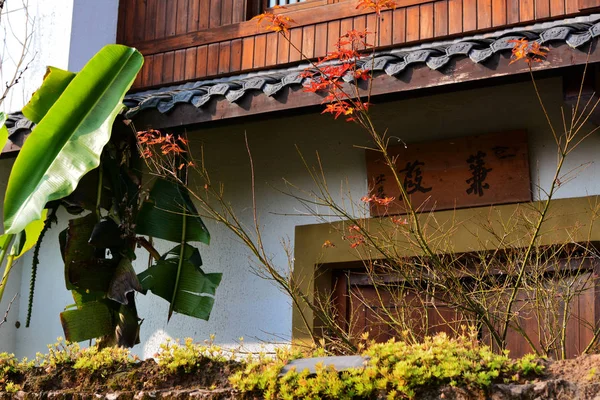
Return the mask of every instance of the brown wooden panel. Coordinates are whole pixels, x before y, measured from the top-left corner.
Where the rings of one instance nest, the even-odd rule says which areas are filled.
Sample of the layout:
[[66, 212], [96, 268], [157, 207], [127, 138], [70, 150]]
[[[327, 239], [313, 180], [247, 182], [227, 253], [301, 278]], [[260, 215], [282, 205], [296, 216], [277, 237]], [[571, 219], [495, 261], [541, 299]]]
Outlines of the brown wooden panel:
[[[162, 39], [166, 37], [166, 32], [167, 10], [167, 5], [165, 1], [157, 0], [156, 22], [154, 35], [155, 39]], [[145, 53], [142, 51], [143, 54], [147, 54]]]
[[323, 23], [315, 26], [315, 52], [314, 57], [322, 57], [326, 55], [327, 51], [327, 23]]
[[[256, 68], [264, 67], [265, 63], [266, 36], [266, 34], [262, 34], [255, 37], [254, 52], [254, 61], [253, 65], [255, 69]], [[290, 45], [286, 43], [288, 50]]]
[[458, 33], [463, 31], [463, 23], [462, 19], [463, 7], [463, 0], [448, 0], [448, 11], [449, 15], [448, 20], [448, 26], [449, 34], [453, 34]]
[[178, 1], [172, 0], [167, 3], [166, 19], [165, 34], [167, 36], [175, 36], [177, 32], [177, 11]]
[[519, 2], [520, 4], [520, 0], [507, 0], [507, 23], [511, 24], [518, 23], [520, 20], [520, 16], [519, 11], [520, 7]]
[[231, 41], [220, 42], [219, 57], [219, 64], [218, 68], [219, 74], [225, 74], [230, 71], [231, 51]]
[[197, 49], [198, 48], [190, 48], [184, 51], [186, 52], [185, 56], [185, 79], [190, 80], [196, 78]]
[[[353, 29], [353, 18], [346, 18], [340, 21], [340, 35], [342, 36], [344, 35]], [[344, 47], [349, 48], [350, 48], [350, 45]]]
[[246, 0], [233, 0], [233, 10], [232, 23], [238, 23], [244, 21], [246, 16]]
[[477, 0], [477, 29], [486, 29], [492, 27], [492, 0]]
[[141, 75], [142, 75], [141, 86], [146, 87], [151, 86], [152, 84], [152, 75], [154, 60], [154, 56], [149, 56], [144, 58], [144, 64], [142, 68]]
[[210, 0], [199, 0], [200, 1], [199, 16], [199, 29], [205, 29], [209, 28], [210, 24]]
[[495, 27], [501, 26], [506, 24], [507, 16], [506, 9], [507, 3], [506, 5], [506, 0], [492, 0], [492, 25]]
[[208, 56], [208, 46], [204, 45], [197, 48], [196, 67], [196, 75], [198, 78], [207, 76]]
[[216, 43], [208, 45], [207, 66], [207, 76], [213, 76], [217, 74], [219, 69], [219, 63], [220, 43]]
[[[531, 201], [531, 184], [529, 172], [527, 136], [525, 131], [515, 131], [431, 142], [417, 143], [406, 146], [394, 146], [389, 148], [390, 155], [397, 159], [396, 166], [406, 192], [411, 198], [412, 206], [422, 211], [460, 208], [484, 205]], [[381, 154], [373, 151], [367, 151], [367, 174], [370, 187], [370, 194], [382, 198], [396, 198], [389, 206], [380, 206], [373, 201], [371, 209], [372, 216], [405, 213], [405, 209], [399, 189], [390, 175], [389, 169], [381, 159]]]
[[565, 13], [565, 0], [550, 0], [550, 13], [552, 17], [562, 15]]
[[290, 37], [290, 48], [289, 61], [294, 62], [298, 61], [302, 59], [301, 51], [302, 43], [302, 28], [294, 28], [289, 31]]
[[[221, 3], [217, 1], [206, 3], [207, 0], [200, 0], [200, 31], [183, 34], [158, 40], [136, 43], [136, 47], [145, 55], [185, 48], [255, 35], [264, 32], [264, 28], [259, 27], [255, 21], [249, 21], [221, 26], [218, 25], [220, 18]], [[293, 27], [300, 27], [333, 21], [337, 21], [349, 17], [372, 14], [368, 9], [356, 9], [356, 4], [352, 1], [348, 0], [333, 4], [325, 5], [318, 8], [308, 8], [295, 11], [287, 11], [286, 15], [294, 19]], [[404, 7], [428, 2], [431, 0], [397, 0], [398, 7]], [[203, 20], [207, 14], [203, 8], [210, 6], [208, 26], [204, 26]], [[169, 15], [177, 10], [171, 7], [164, 12]], [[317, 0], [306, 3], [316, 4]]]
[[220, 25], [227, 25], [232, 23], [233, 17], [233, 0], [220, 0], [222, 4], [221, 5], [221, 20]]
[[134, 23], [135, 24], [134, 35], [134, 41], [136, 42], [143, 41], [145, 38], [146, 11], [146, 1], [137, 1], [136, 3]]
[[315, 57], [315, 26], [306, 26], [301, 29], [303, 29], [303, 34], [302, 51], [303, 55], [309, 59]]
[[534, 0], [520, 0], [519, 5], [519, 11], [520, 21], [518, 22], [524, 22], [533, 20], [535, 16], [534, 11]]
[[406, 12], [404, 8], [400, 8], [393, 11], [393, 44], [398, 44], [406, 42]]
[[283, 38], [279, 38], [280, 34], [276, 32], [271, 33], [267, 34], [266, 43], [266, 51], [265, 49], [266, 54], [265, 65], [268, 66], [272, 66], [277, 64], [278, 46], [278, 40], [286, 40]]
[[117, 32], [116, 41], [118, 44], [125, 44], [125, 38], [127, 27], [126, 23], [127, 13], [127, 2], [124, 0], [119, 1], [118, 13], [117, 28]]
[[584, 10], [596, 8], [600, 7], [600, 1], [598, 0], [578, 0], [577, 4], [577, 8], [580, 10]]
[[[392, 36], [393, 30], [393, 10], [389, 10], [381, 13], [380, 29], [379, 38], [379, 46], [388, 46], [393, 44], [393, 40]], [[342, 29], [342, 33], [346, 32], [346, 30]]]
[[253, 68], [254, 61], [254, 37], [250, 37], [242, 39], [242, 70], [247, 70]]
[[163, 65], [164, 55], [162, 54], [157, 54], [153, 56], [152, 82], [152, 85], [155, 86], [159, 85], [163, 83]]
[[190, 11], [189, 6], [189, 2], [194, 0], [177, 0], [177, 7], [176, 30], [176, 34], [179, 35], [189, 32], [187, 24], [188, 22], [188, 15]]
[[565, 6], [567, 14], [573, 14], [579, 12], [580, 8], [582, 9], [589, 8], [593, 8], [598, 7], [598, 2], [594, 0], [565, 0]]
[[189, 0], [187, 13], [187, 32], [194, 32], [199, 30], [200, 4], [200, 0]]
[[409, 42], [419, 40], [420, 29], [419, 24], [420, 20], [419, 15], [419, 6], [414, 6], [406, 9], [406, 41]]
[[219, 1], [211, 0], [210, 5], [209, 28], [212, 28], [217, 27], [221, 25], [221, 6], [222, 4], [220, 0]]
[[535, 0], [535, 18], [537, 19], [541, 19], [548, 18], [550, 15], [550, 0]]
[[126, 44], [132, 44], [135, 40], [134, 36], [136, 33], [132, 27], [135, 26], [135, 17], [136, 19], [135, 11], [136, 7], [135, 6], [136, 0], [123, 0], [127, 3], [126, 9], [126, 13], [125, 17], [126, 21], [125, 26], [125, 32], [124, 39]]
[[419, 38], [422, 40], [433, 38], [434, 34], [434, 11], [432, 3], [428, 3], [420, 6], [420, 33]]
[[231, 42], [231, 55], [230, 72], [241, 71], [242, 55], [242, 39], [236, 39]]
[[336, 50], [335, 44], [339, 41], [340, 35], [340, 20], [336, 21], [332, 21], [327, 24], [327, 53], [332, 52]]
[[436, 1], [434, 4], [434, 35], [437, 37], [448, 35], [448, 0], [442, 1]]
[[185, 80], [185, 58], [186, 50], [176, 50], [174, 57], [174, 64], [173, 81], [177, 82]]
[[473, 31], [477, 29], [477, 0], [463, 0], [463, 31], [467, 32], [469, 31]]
[[[360, 31], [365, 31], [366, 29], [366, 16], [358, 16], [353, 18], [353, 26], [355, 30]], [[371, 43], [370, 44], [374, 43], [375, 38], [373, 33], [367, 33], [367, 43]]]
[[366, 29], [367, 31], [372, 33], [371, 38], [371, 42], [369, 43], [377, 46], [379, 45], [379, 41], [380, 33], [378, 27], [376, 15], [372, 14], [366, 16]]
[[289, 62], [289, 58], [290, 46], [287, 38], [281, 37], [278, 39], [277, 56], [277, 64], [284, 64]]
[[162, 78], [166, 84], [167, 83], [173, 82], [174, 72], [174, 60], [175, 52], [173, 51], [171, 52], [164, 53]]
[[144, 28], [143, 40], [153, 40], [155, 37], [155, 32], [157, 12], [157, 0], [146, 0], [146, 19], [145, 23]]

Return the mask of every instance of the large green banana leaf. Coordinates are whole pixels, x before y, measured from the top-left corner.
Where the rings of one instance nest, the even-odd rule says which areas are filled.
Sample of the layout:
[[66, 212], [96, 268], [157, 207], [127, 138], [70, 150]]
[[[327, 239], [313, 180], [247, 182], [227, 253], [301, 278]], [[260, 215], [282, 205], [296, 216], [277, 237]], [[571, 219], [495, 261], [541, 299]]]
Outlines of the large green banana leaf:
[[60, 97], [76, 74], [72, 72], [63, 70], [55, 67], [48, 67], [45, 75], [43, 84], [32, 96], [32, 98], [22, 111], [25, 117], [36, 124], [40, 122]]
[[[139, 280], [144, 290], [148, 290], [170, 302], [175, 299], [171, 307], [173, 311], [198, 318], [208, 320], [214, 303], [214, 296], [222, 277], [222, 273], [204, 273], [200, 267], [202, 263], [200, 255], [197, 249], [185, 243], [182, 262], [179, 261], [182, 246], [177, 246], [157, 260], [156, 264], [138, 275]], [[178, 265], [181, 265], [181, 270], [178, 275]]]
[[[110, 138], [113, 121], [122, 108], [123, 97], [132, 84], [143, 63], [143, 57], [136, 49], [118, 45], [108, 45], [98, 52], [70, 82], [59, 97], [48, 95], [44, 86], [38, 91], [39, 95], [28, 106], [28, 114], [44, 115], [25, 143], [14, 165], [9, 179], [4, 202], [4, 223], [5, 233], [14, 234], [23, 230], [28, 223], [39, 218], [47, 202], [65, 197], [71, 193], [85, 174], [99, 165], [101, 151]], [[51, 84], [57, 83], [52, 79]]]
[[173, 182], [162, 179], [157, 179], [149, 195], [149, 199], [143, 204], [136, 221], [136, 233], [180, 243], [184, 229], [184, 220], [183, 216], [185, 213], [185, 234], [184, 241], [198, 241], [209, 245], [210, 235], [188, 194], [186, 189]]
[[2, 150], [8, 139], [9, 133], [5, 125], [7, 119], [7, 115], [3, 112], [0, 112], [0, 151]]

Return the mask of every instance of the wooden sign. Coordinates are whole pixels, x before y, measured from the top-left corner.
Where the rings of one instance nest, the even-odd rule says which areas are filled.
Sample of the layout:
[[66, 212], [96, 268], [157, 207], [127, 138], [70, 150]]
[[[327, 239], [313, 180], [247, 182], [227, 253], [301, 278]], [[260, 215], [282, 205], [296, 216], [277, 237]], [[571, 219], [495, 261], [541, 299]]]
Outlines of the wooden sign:
[[[531, 201], [531, 187], [528, 157], [527, 135], [525, 131], [515, 131], [502, 133], [458, 138], [449, 140], [394, 146], [389, 148], [389, 154], [394, 160], [401, 183], [409, 196], [413, 207], [421, 211], [451, 209], [485, 205]], [[366, 157], [370, 194], [378, 199], [395, 198], [391, 203], [371, 201], [371, 215], [398, 214], [406, 212], [398, 186], [389, 168], [384, 162], [379, 152], [367, 151]]]

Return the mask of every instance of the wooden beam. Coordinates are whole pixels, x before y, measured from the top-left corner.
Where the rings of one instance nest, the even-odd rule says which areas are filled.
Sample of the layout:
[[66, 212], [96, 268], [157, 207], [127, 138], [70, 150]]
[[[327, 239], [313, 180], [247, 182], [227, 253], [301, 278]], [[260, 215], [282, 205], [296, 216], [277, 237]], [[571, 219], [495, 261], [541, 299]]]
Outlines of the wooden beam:
[[[221, 120], [314, 106], [321, 104], [325, 94], [319, 94], [304, 92], [301, 87], [296, 86], [283, 89], [275, 96], [269, 97], [260, 92], [250, 92], [237, 103], [230, 103], [224, 99], [213, 99], [206, 105], [199, 109], [189, 104], [180, 104], [169, 114], [161, 114], [155, 109], [143, 111], [134, 118], [136, 125], [140, 128], [152, 127], [156, 129], [163, 129]], [[447, 86], [455, 84], [529, 73], [529, 66], [524, 62], [510, 63], [509, 54], [495, 56], [484, 64], [477, 64], [466, 58], [462, 58], [452, 62], [442, 70], [434, 71], [423, 65], [407, 70], [397, 77], [389, 76], [385, 74], [376, 77], [372, 84], [372, 92], [374, 96], [403, 92], [409, 92], [429, 88]], [[532, 64], [532, 71], [549, 70], [584, 64], [588, 61], [588, 49], [575, 50], [564, 44], [551, 47], [548, 57], [544, 62]], [[589, 55], [589, 63], [600, 62], [600, 51], [595, 49], [596, 43], [593, 43], [594, 48]]]
[[[256, 21], [249, 21], [210, 28], [155, 40], [137, 41], [122, 41], [121, 43], [137, 48], [145, 56], [217, 42], [252, 36], [265, 33], [265, 27], [258, 25]], [[320, 5], [317, 13], [313, 8], [300, 8], [296, 10], [289, 10], [283, 13], [293, 19], [292, 27], [301, 27], [318, 23], [332, 21], [359, 15], [372, 14], [370, 9], [356, 9], [356, 2], [348, 1], [339, 3]], [[430, 2], [432, 0], [397, 0], [397, 7], [403, 7]]]

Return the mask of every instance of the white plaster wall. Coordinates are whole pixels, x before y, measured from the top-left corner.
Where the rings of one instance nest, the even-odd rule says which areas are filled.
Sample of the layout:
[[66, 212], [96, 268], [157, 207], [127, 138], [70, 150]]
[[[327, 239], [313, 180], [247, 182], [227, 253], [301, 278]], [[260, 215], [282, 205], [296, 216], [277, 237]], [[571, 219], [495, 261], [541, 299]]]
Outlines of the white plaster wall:
[[68, 68], [71, 71], [79, 71], [95, 53], [107, 44], [111, 44], [116, 42], [117, 21], [118, 13], [118, 0], [71, 0], [73, 3], [73, 10], [71, 34]]
[[[309, 191], [313, 186], [296, 152], [296, 144], [314, 165], [316, 149], [320, 152], [329, 184], [336, 190], [348, 181], [348, 192], [358, 201], [367, 189], [364, 150], [356, 147], [370, 144], [365, 133], [342, 121], [334, 121], [328, 116], [315, 114], [282, 118], [266, 118], [262, 121], [231, 125], [189, 133], [194, 152], [199, 155], [201, 145], [214, 182], [223, 182], [227, 198], [245, 223], [252, 224], [249, 165], [244, 142], [244, 131], [248, 136], [256, 167], [257, 197], [266, 247], [282, 270], [287, 269], [287, 260], [280, 246], [281, 239], [293, 240], [294, 226], [316, 222], [313, 217], [277, 215], [303, 212], [296, 201], [277, 190], [285, 189], [284, 178]], [[176, 314], [168, 325], [166, 320], [168, 303], [150, 294], [137, 296], [139, 314], [144, 320], [141, 331], [142, 343], [134, 351], [145, 357], [152, 356], [166, 337], [180, 338], [189, 336], [201, 341], [214, 333], [218, 342], [230, 345], [243, 335], [247, 344], [259, 344], [264, 341], [288, 341], [291, 333], [291, 308], [289, 299], [270, 283], [256, 276], [251, 270], [252, 260], [245, 248], [220, 225], [207, 221], [213, 239], [210, 246], [200, 245], [206, 272], [224, 272], [223, 281], [218, 291], [214, 311], [208, 323]], [[551, 136], [528, 83], [524, 83], [399, 101], [373, 106], [375, 123], [382, 129], [389, 128], [390, 134], [411, 142], [526, 128], [529, 132], [530, 154], [533, 182], [541, 180], [546, 188], [554, 168], [555, 154]], [[53, 229], [43, 246], [32, 329], [21, 328], [16, 332], [15, 349], [19, 356], [31, 356], [37, 351], [41, 351], [61, 333], [58, 314], [72, 299], [64, 288], [62, 268], [55, 237], [60, 229]], [[570, 197], [600, 194], [600, 184], [597, 179], [599, 166], [594, 162], [576, 178], [561, 187], [557, 197]], [[594, 135], [577, 151], [573, 153], [566, 169], [598, 159], [600, 152], [600, 136]], [[560, 115], [561, 79], [551, 79], [538, 82], [551, 114]], [[26, 312], [26, 296], [30, 271], [29, 257], [23, 261], [23, 278], [19, 290], [21, 295], [17, 318], [24, 324]], [[145, 268], [147, 259], [140, 256], [135, 267], [139, 270]], [[157, 245], [161, 252], [170, 249], [172, 245], [162, 242]], [[1, 327], [0, 337], [6, 333]]]

